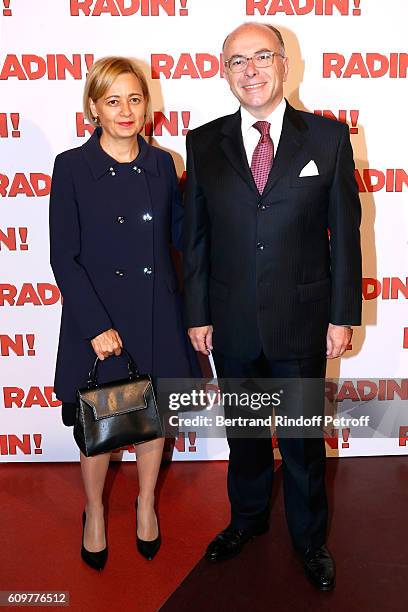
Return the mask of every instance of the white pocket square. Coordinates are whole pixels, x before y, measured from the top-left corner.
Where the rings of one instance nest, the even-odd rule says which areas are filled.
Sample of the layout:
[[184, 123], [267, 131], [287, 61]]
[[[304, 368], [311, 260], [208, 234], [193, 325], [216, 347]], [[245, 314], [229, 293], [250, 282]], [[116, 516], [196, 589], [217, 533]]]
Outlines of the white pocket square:
[[301, 171], [298, 177], [318, 176], [319, 172], [316, 163], [312, 160], [308, 162], [308, 163]]

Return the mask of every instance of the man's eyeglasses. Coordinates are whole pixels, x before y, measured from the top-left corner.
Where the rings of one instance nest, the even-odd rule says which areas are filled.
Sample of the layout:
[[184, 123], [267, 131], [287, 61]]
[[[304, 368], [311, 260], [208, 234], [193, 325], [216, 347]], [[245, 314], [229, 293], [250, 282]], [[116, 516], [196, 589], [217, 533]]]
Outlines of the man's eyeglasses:
[[283, 54], [275, 52], [269, 51], [263, 51], [261, 52], [255, 53], [252, 57], [248, 57], [236, 55], [225, 61], [224, 65], [229, 68], [230, 71], [236, 73], [241, 72], [245, 70], [247, 66], [249, 61], [252, 60], [255, 67], [259, 68], [263, 68], [271, 66], [274, 62], [274, 57], [279, 56], [283, 58], [285, 57]]

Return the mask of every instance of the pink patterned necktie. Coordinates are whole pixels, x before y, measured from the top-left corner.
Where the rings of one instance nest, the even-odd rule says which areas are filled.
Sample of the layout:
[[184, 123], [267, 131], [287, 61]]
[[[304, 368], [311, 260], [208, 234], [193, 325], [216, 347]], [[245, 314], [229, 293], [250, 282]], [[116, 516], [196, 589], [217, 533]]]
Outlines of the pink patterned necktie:
[[258, 121], [252, 126], [260, 132], [261, 136], [252, 156], [251, 169], [254, 180], [260, 194], [262, 194], [268, 179], [269, 173], [273, 164], [274, 150], [273, 142], [270, 136], [270, 123], [266, 121]]

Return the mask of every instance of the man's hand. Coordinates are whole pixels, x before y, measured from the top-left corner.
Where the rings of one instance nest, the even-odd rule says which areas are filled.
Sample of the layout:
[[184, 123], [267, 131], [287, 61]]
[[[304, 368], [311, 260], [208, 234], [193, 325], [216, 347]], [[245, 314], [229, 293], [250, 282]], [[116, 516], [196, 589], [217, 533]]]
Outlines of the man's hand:
[[91, 341], [92, 346], [96, 354], [101, 361], [113, 354], [117, 356], [121, 354], [121, 350], [123, 346], [122, 341], [119, 334], [116, 330], [111, 328], [95, 337]]
[[329, 324], [327, 334], [327, 348], [326, 355], [328, 359], [332, 359], [336, 358], [340, 356], [346, 351], [347, 347], [350, 343], [353, 334], [353, 330], [351, 328], [337, 325]]
[[213, 326], [209, 324], [208, 326], [194, 327], [188, 329], [188, 334], [190, 338], [192, 344], [195, 350], [205, 355], [209, 355], [212, 348], [212, 342]]

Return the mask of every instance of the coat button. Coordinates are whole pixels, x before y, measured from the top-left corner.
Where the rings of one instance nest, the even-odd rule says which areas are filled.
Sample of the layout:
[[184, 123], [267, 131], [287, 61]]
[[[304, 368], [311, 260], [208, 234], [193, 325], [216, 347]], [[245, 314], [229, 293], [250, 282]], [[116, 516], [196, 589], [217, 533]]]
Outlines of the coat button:
[[143, 221], [146, 222], [150, 222], [152, 220], [152, 216], [148, 213], [145, 213], [143, 216]]
[[152, 268], [150, 267], [145, 267], [143, 271], [146, 276], [148, 276], [152, 274]]
[[266, 205], [263, 203], [259, 203], [258, 205], [258, 209], [264, 211], [262, 210], [266, 210]]
[[122, 277], [123, 277], [125, 273], [124, 272], [123, 270], [116, 270], [115, 273], [117, 276]]
[[117, 220], [118, 223], [123, 224], [125, 221], [125, 217], [121, 216], [118, 216], [116, 220]]
[[262, 242], [258, 242], [257, 245], [257, 249], [262, 251], [263, 250], [265, 249], [265, 244]]

